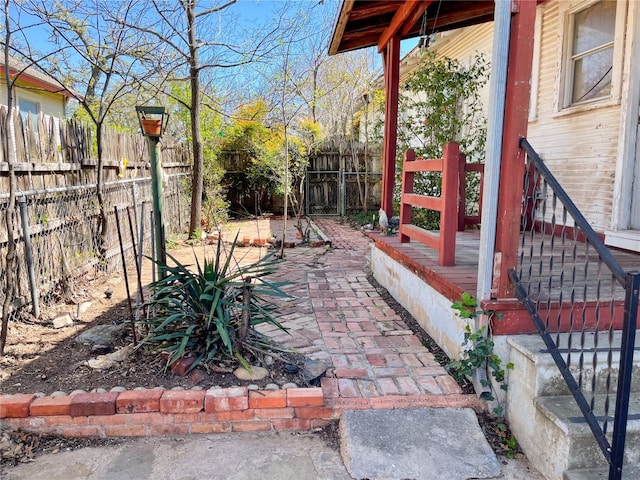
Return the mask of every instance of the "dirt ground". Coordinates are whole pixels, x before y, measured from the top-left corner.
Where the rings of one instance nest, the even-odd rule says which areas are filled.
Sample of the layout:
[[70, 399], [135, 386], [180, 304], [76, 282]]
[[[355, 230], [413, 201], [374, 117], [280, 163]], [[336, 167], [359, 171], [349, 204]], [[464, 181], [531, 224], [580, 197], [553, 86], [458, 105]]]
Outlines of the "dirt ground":
[[[299, 373], [289, 374], [282, 369], [287, 362], [302, 365], [305, 357], [291, 353], [280, 354], [286, 362], [276, 361], [267, 367], [271, 375], [260, 381], [240, 381], [230, 373], [237, 365], [216, 364], [212, 366], [216, 371], [201, 369], [197, 375], [180, 376], [166, 368], [166, 360], [143, 345], [135, 350], [134, 354], [114, 367], [101, 371], [87, 366], [87, 361], [97, 356], [88, 345], [77, 342], [76, 337], [84, 330], [98, 325], [127, 323], [131, 320], [123, 274], [117, 274], [99, 279], [75, 284], [73, 288], [73, 302], [42, 305], [40, 318], [24, 315], [10, 323], [7, 345], [4, 356], [0, 358], [0, 393], [41, 393], [50, 394], [57, 391], [70, 393], [76, 390], [110, 389], [119, 386], [129, 389], [140, 387], [190, 388], [197, 385], [205, 389], [214, 385], [221, 386], [276, 383], [280, 385], [290, 382], [303, 386], [304, 382]], [[183, 241], [172, 242], [168, 254], [183, 264], [194, 265], [196, 257], [202, 259], [213, 255], [215, 246], [205, 240], [192, 246]], [[238, 224], [230, 224], [224, 234], [225, 240], [232, 239], [239, 228], [240, 235], [253, 239], [268, 236], [276, 227], [268, 219]], [[251, 263], [272, 250], [265, 247], [250, 246], [236, 249], [234, 257], [239, 264]], [[74, 323], [61, 328], [54, 328], [52, 319], [68, 313]], [[151, 262], [144, 260], [142, 277], [144, 286], [152, 280]], [[129, 271], [129, 285], [135, 310], [135, 274]], [[114, 348], [118, 349], [132, 343], [132, 333], [128, 333]], [[110, 298], [104, 292], [112, 291]], [[137, 332], [138, 340], [142, 335]]]

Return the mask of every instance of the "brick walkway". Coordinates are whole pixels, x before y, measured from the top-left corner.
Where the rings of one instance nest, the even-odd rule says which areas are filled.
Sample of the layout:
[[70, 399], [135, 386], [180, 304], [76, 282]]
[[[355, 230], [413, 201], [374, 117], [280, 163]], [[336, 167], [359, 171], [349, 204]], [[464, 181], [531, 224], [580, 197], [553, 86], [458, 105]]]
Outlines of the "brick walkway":
[[[366, 268], [370, 244], [367, 237], [334, 219], [317, 219], [316, 224], [332, 241], [334, 249], [297, 247], [285, 249], [286, 258], [275, 275], [291, 282], [286, 288], [291, 297], [282, 304], [280, 320], [290, 331], [290, 335], [272, 326], [263, 325], [261, 330], [283, 346], [293, 348], [313, 359], [322, 360], [331, 365], [319, 388], [268, 390], [250, 390], [246, 387], [177, 390], [149, 389], [86, 393], [71, 395], [37, 397], [32, 393], [0, 396], [0, 419], [15, 428], [71, 436], [140, 436], [263, 430], [308, 429], [324, 425], [340, 417], [342, 411], [354, 409], [390, 409], [408, 407], [470, 407], [482, 411], [487, 407], [473, 395], [463, 395], [454, 381], [368, 282]], [[263, 229], [281, 232], [275, 220], [262, 225]], [[292, 224], [287, 227], [287, 238], [295, 238], [294, 228]], [[243, 255], [254, 255], [249, 248]]]
[[322, 360], [332, 365], [322, 383], [325, 399], [330, 406], [341, 408], [395, 408], [409, 406], [445, 406], [482, 408], [481, 402], [473, 396], [463, 394], [455, 381], [435, 359], [397, 314], [387, 305], [367, 279], [366, 265], [369, 260], [370, 239], [337, 219], [317, 218], [314, 223], [331, 239], [333, 248], [297, 248], [286, 251], [286, 260], [280, 268], [278, 276], [293, 283], [286, 290], [293, 297], [282, 306], [281, 323], [289, 329], [291, 336], [270, 326], [261, 330], [285, 347], [294, 348], [310, 358]]

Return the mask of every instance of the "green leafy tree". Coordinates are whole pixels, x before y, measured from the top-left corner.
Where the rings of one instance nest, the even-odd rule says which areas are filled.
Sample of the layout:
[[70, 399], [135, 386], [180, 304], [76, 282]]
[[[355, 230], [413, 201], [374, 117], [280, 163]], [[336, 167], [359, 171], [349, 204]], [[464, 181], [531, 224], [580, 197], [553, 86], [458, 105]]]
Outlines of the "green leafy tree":
[[459, 60], [444, 57], [438, 59], [433, 51], [427, 51], [419, 67], [411, 74], [405, 85], [405, 90], [400, 97], [400, 109], [403, 119], [399, 129], [399, 143], [402, 147], [411, 145], [418, 155], [428, 158], [441, 158], [443, 145], [449, 141], [459, 142], [461, 150], [467, 157], [478, 161], [483, 158], [486, 134], [486, 120], [480, 95], [482, 90], [488, 79], [488, 65], [483, 55], [479, 54], [474, 57], [468, 66], [463, 65]]
[[[488, 79], [488, 65], [483, 55], [477, 55], [466, 65], [455, 59], [444, 57], [438, 58], [434, 52], [428, 50], [417, 69], [410, 75], [400, 96], [398, 134], [397, 171], [395, 198], [399, 203], [403, 153], [407, 148], [413, 148], [418, 156], [426, 158], [438, 158], [442, 156], [444, 144], [450, 141], [459, 142], [461, 152], [467, 156], [468, 161], [479, 162], [483, 160], [484, 156], [486, 133], [486, 120], [481, 99], [482, 90]], [[424, 173], [415, 175], [414, 192], [425, 195], [439, 196], [441, 191], [441, 178], [439, 174]], [[431, 210], [415, 209], [413, 222], [427, 229], [439, 229], [439, 213]], [[479, 179], [471, 174], [468, 178], [468, 202], [477, 202], [477, 187]]]
[[276, 177], [271, 170], [277, 167], [277, 162], [273, 157], [273, 144], [278, 135], [277, 130], [268, 128], [266, 124], [266, 118], [269, 112], [268, 105], [264, 99], [259, 98], [240, 105], [234, 112], [224, 129], [221, 147], [223, 154], [236, 159], [240, 164], [234, 166], [235, 171], [244, 168], [246, 174], [236, 181], [235, 188], [243, 191], [248, 188], [252, 189], [256, 195], [256, 214], [265, 203], [266, 197], [277, 191]]
[[[211, 231], [228, 220], [228, 203], [225, 199], [221, 184], [224, 174], [224, 170], [220, 164], [219, 160], [223, 139], [223, 116], [206, 102], [201, 108], [200, 118], [201, 124], [200, 129], [202, 141], [203, 171], [203, 200], [201, 220], [206, 231]], [[171, 127], [176, 137], [184, 137], [185, 141], [191, 144], [193, 140], [191, 135], [194, 131], [191, 127], [192, 117], [190, 112], [191, 98], [190, 91], [185, 82], [171, 84], [172, 88], [168, 100], [172, 117]], [[214, 98], [214, 93], [206, 92], [207, 98]]]
[[230, 71], [263, 58], [276, 40], [277, 22], [265, 29], [257, 25], [250, 32], [242, 30], [228, 13], [235, 0], [219, 0], [204, 2], [193, 0], [146, 0], [144, 4], [147, 11], [134, 22], [119, 18], [114, 21], [143, 34], [145, 38], [157, 44], [157, 56], [151, 65], [158, 65], [166, 73], [161, 89], [165, 94], [170, 91], [172, 82], [188, 82], [190, 93], [188, 109], [190, 114], [190, 139], [193, 158], [189, 236], [193, 236], [200, 225], [204, 185], [204, 151], [202, 125], [202, 108], [208, 101], [215, 105], [215, 99], [208, 97], [202, 85], [216, 80], [222, 71]]

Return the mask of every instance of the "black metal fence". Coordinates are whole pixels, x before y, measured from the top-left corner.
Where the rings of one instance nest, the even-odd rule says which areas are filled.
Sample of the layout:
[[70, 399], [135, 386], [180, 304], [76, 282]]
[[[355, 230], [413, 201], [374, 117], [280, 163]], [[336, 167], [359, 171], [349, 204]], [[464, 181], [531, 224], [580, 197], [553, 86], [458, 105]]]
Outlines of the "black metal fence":
[[[516, 295], [524, 303], [590, 428], [609, 466], [609, 480], [620, 480], [622, 475], [627, 424], [640, 283], [640, 273], [624, 271], [528, 142], [522, 138], [521, 145], [527, 155], [527, 168], [525, 177], [519, 265], [508, 273], [516, 286]], [[619, 364], [613, 361], [619, 354]]]

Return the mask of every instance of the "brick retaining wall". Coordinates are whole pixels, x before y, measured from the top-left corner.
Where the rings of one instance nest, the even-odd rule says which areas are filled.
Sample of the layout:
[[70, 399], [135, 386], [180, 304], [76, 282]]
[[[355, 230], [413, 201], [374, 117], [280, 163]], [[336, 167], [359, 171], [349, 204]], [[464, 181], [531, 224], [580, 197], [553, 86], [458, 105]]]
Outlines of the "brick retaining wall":
[[0, 417], [3, 423], [12, 427], [45, 434], [56, 434], [71, 437], [98, 437], [176, 435], [195, 433], [207, 433], [293, 429], [307, 430], [319, 426], [323, 426], [334, 420], [334, 409], [325, 407], [322, 388], [291, 388], [284, 390], [249, 390], [245, 387], [213, 388], [206, 390], [180, 390], [146, 389], [101, 393], [82, 393], [71, 395], [38, 397], [32, 394], [0, 395]]
[[70, 437], [102, 437], [180, 435], [202, 433], [218, 433], [242, 431], [305, 430], [324, 426], [339, 419], [342, 411], [356, 409], [385, 409], [431, 407], [472, 408], [477, 411], [486, 411], [486, 403], [473, 395], [455, 393], [432, 395], [395, 395], [368, 397], [341, 397], [338, 392], [338, 378], [323, 378], [322, 387], [308, 388], [291, 388], [279, 390], [250, 390], [246, 387], [214, 388], [207, 390], [165, 390], [161, 388], [128, 390], [99, 393], [78, 393], [73, 395], [43, 396], [28, 394], [0, 395], [0, 421], [11, 428]]

